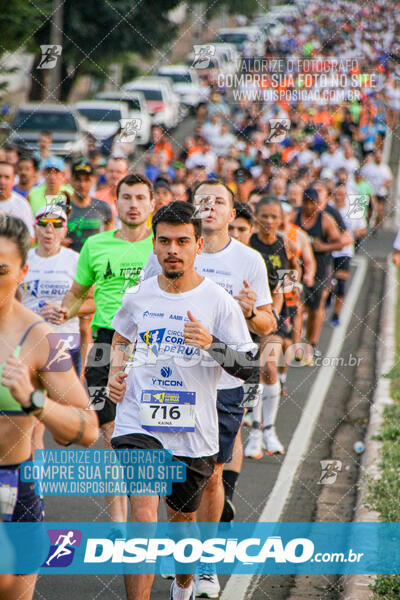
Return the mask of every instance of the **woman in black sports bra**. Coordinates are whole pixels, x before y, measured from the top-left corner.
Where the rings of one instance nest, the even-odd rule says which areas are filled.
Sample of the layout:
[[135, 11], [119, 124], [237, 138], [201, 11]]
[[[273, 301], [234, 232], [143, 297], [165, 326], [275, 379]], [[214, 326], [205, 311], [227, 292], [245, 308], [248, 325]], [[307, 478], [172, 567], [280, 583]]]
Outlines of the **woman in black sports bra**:
[[[58, 337], [50, 327], [34, 313], [19, 303], [15, 297], [17, 288], [24, 278], [28, 269], [26, 258], [30, 242], [28, 230], [20, 219], [0, 214], [0, 435], [0, 486], [1, 490], [0, 519], [6, 521], [42, 521], [42, 511], [39, 497], [34, 493], [34, 483], [20, 481], [19, 470], [20, 464], [31, 458], [31, 436], [37, 418], [49, 429], [56, 441], [64, 445], [72, 442], [87, 446], [91, 445], [97, 439], [98, 431], [97, 418], [94, 412], [87, 410], [88, 397], [73, 368], [70, 357], [58, 344]], [[33, 596], [36, 575], [15, 578], [12, 589], [12, 597], [23, 597], [27, 600]], [[46, 389], [52, 398], [46, 397]]]

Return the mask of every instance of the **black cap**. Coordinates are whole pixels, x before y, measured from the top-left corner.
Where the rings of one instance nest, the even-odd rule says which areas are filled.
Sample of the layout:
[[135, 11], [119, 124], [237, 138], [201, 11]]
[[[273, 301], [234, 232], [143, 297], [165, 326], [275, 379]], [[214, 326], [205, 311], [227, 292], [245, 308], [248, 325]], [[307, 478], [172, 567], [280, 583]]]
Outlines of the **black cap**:
[[316, 189], [311, 187], [310, 187], [306, 189], [305, 188], [303, 195], [303, 201], [306, 200], [310, 200], [314, 202], [318, 202], [318, 193]]
[[170, 184], [166, 179], [160, 178], [156, 180], [154, 184], [154, 189], [157, 190], [157, 189], [162, 187], [170, 191], [172, 191], [170, 185]]
[[82, 159], [74, 164], [72, 168], [72, 173], [73, 175], [77, 175], [81, 173], [86, 173], [84, 174], [92, 175], [94, 174], [94, 170], [89, 160], [85, 159]]

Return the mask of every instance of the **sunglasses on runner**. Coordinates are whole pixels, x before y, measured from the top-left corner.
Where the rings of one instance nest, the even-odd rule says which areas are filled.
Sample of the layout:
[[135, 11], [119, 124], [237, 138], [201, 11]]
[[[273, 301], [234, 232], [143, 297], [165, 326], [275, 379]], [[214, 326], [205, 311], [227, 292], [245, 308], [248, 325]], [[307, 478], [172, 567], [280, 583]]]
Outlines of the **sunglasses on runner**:
[[53, 225], [54, 228], [61, 228], [65, 226], [65, 222], [64, 219], [60, 218], [52, 218], [40, 217], [36, 219], [35, 223], [40, 227], [46, 227], [49, 223]]

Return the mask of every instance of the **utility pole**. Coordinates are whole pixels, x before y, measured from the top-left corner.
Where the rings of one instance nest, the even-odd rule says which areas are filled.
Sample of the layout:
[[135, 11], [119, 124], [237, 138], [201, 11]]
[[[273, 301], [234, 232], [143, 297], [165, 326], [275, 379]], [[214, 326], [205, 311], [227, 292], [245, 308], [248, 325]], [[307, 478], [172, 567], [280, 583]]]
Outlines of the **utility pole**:
[[[51, 22], [50, 44], [55, 45], [62, 46], [63, 32], [63, 22], [64, 4], [65, 0], [53, 0], [53, 16]], [[61, 56], [57, 60], [55, 66], [51, 69], [50, 94], [50, 101], [56, 101], [60, 98], [61, 68], [62, 60]]]

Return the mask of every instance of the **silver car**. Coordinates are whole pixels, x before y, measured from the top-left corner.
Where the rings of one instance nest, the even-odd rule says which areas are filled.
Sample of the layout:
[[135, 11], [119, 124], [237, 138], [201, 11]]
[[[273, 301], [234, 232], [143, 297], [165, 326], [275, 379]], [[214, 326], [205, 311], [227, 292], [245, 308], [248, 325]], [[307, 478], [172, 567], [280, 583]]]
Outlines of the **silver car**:
[[51, 154], [65, 157], [87, 153], [87, 140], [84, 122], [76, 111], [67, 105], [53, 104], [30, 103], [20, 105], [11, 123], [8, 141], [13, 144], [24, 147], [28, 151], [37, 150], [41, 131], [50, 131], [52, 138], [52, 143], [50, 147]]

